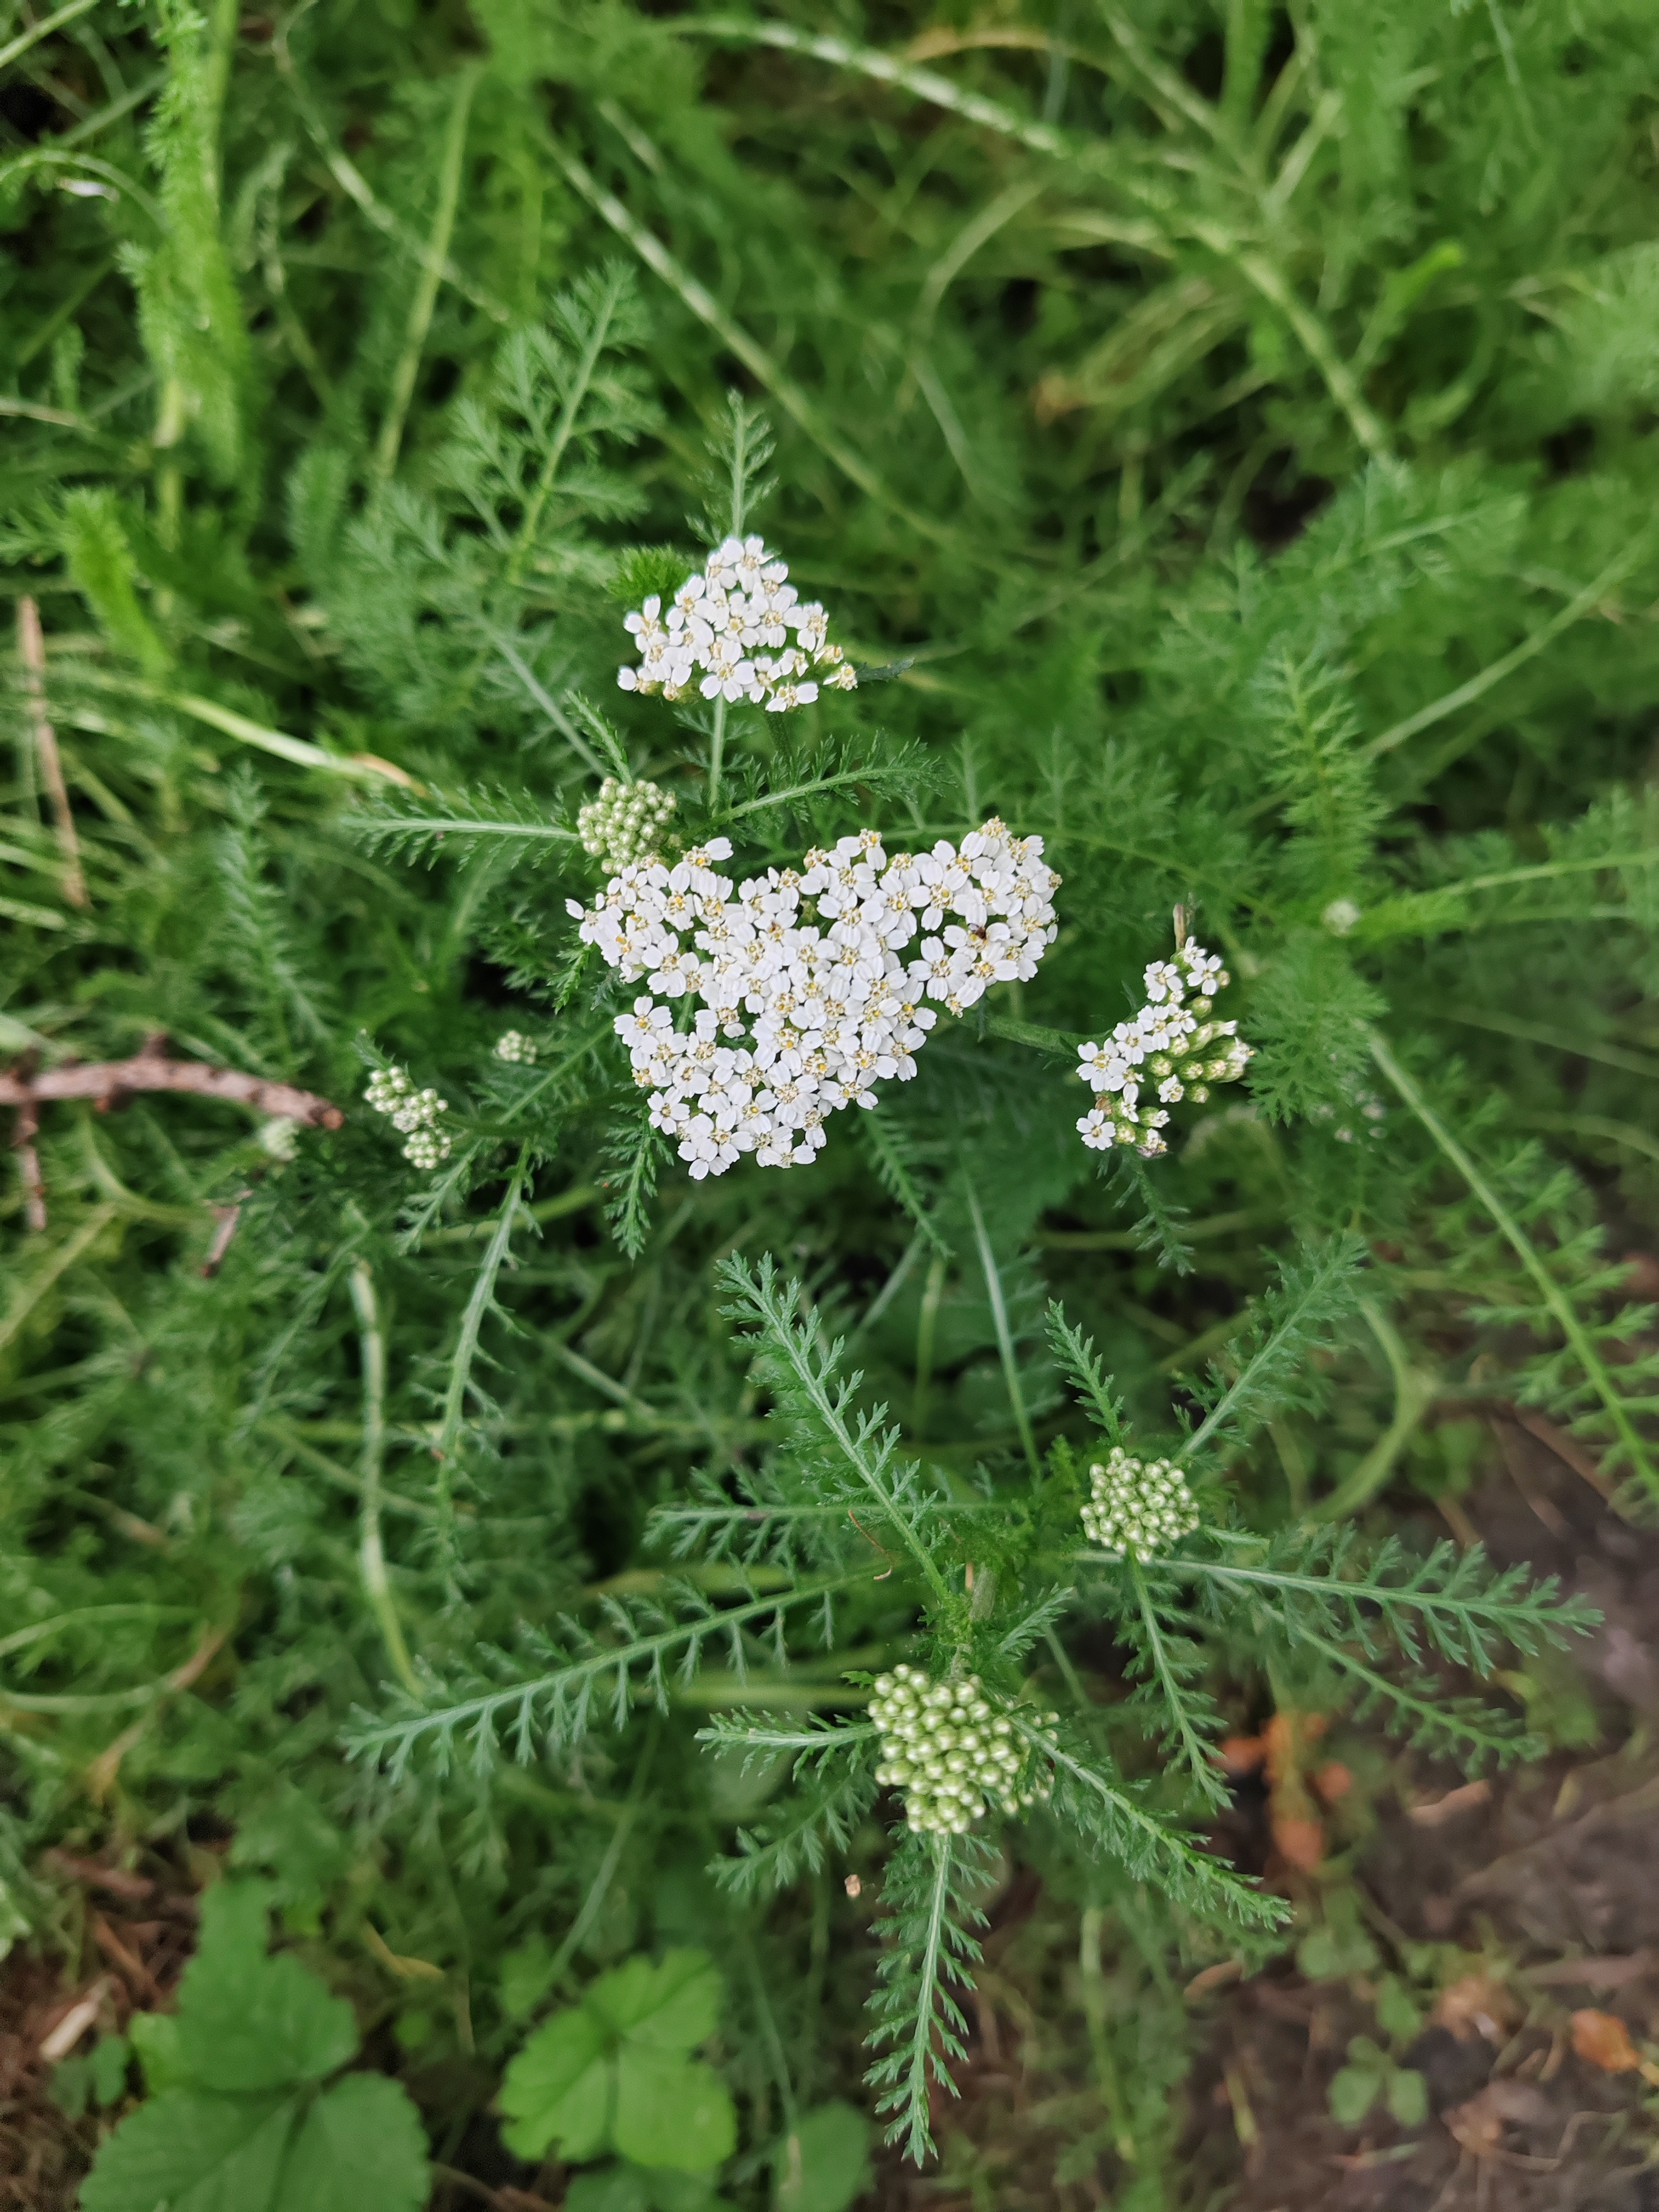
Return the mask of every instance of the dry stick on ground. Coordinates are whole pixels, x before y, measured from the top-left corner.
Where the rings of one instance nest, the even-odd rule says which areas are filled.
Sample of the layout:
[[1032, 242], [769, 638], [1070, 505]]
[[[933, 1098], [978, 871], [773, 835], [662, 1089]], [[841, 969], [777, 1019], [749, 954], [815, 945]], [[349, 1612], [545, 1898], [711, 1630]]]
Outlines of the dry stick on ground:
[[27, 1097], [19, 1105], [13, 1139], [14, 1148], [18, 1154], [20, 1174], [23, 1189], [27, 1226], [33, 1231], [44, 1231], [47, 1223], [43, 1177], [35, 1139], [39, 1131], [39, 1109], [37, 1101]]
[[206, 1063], [167, 1058], [157, 1040], [149, 1039], [137, 1054], [125, 1060], [87, 1064], [70, 1062], [37, 1074], [27, 1074], [18, 1069], [0, 1075], [0, 1105], [23, 1106], [33, 1101], [92, 1100], [103, 1111], [129, 1096], [143, 1092], [171, 1091], [212, 1097], [253, 1108], [269, 1115], [333, 1130], [343, 1125], [343, 1114], [328, 1100], [287, 1084]]
[[[128, 1060], [84, 1064], [72, 1061], [38, 1073], [32, 1055], [0, 1076], [0, 1104], [18, 1109], [13, 1144], [19, 1156], [28, 1227], [38, 1231], [46, 1226], [44, 1186], [35, 1141], [42, 1102], [89, 1099], [102, 1112], [137, 1093], [167, 1091], [207, 1097], [252, 1108], [271, 1117], [332, 1130], [342, 1127], [345, 1116], [331, 1101], [294, 1086], [235, 1070], [167, 1056], [165, 1036], [153, 1036]], [[222, 1260], [240, 1209], [221, 1210], [222, 1233], [210, 1257], [210, 1273]]]
[[48, 796], [63, 860], [63, 893], [71, 905], [84, 911], [90, 903], [53, 723], [47, 718], [45, 703], [45, 649], [36, 601], [26, 594], [18, 599], [16, 614], [19, 658], [22, 665], [24, 687], [30, 702], [33, 738], [41, 777]]

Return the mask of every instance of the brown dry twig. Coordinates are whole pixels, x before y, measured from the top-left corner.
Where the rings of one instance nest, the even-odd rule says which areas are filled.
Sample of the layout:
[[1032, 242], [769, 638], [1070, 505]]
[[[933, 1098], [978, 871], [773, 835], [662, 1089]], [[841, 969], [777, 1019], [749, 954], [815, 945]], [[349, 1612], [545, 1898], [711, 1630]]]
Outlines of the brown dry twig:
[[[46, 1228], [45, 1188], [36, 1142], [42, 1103], [88, 1100], [103, 1113], [139, 1093], [170, 1092], [205, 1097], [252, 1109], [270, 1117], [332, 1130], [343, 1126], [343, 1112], [327, 1099], [290, 1085], [229, 1068], [168, 1056], [165, 1036], [146, 1038], [138, 1053], [124, 1060], [87, 1063], [70, 1060], [46, 1071], [37, 1071], [33, 1054], [0, 1074], [0, 1104], [17, 1109], [12, 1146], [18, 1154], [27, 1226], [37, 1232]], [[222, 1261], [235, 1227], [238, 1206], [217, 1210], [221, 1228], [204, 1273], [212, 1273]]]
[[86, 1064], [69, 1062], [34, 1075], [16, 1069], [0, 1074], [0, 1105], [23, 1107], [33, 1102], [89, 1100], [103, 1111], [136, 1093], [166, 1091], [203, 1096], [252, 1108], [270, 1116], [333, 1130], [343, 1125], [343, 1114], [328, 1100], [287, 1084], [202, 1062], [167, 1058], [151, 1040], [126, 1060]]
[[23, 1189], [26, 1224], [31, 1231], [43, 1231], [47, 1225], [44, 1182], [36, 1143], [40, 1123], [38, 1103], [30, 1097], [19, 1105], [12, 1144], [18, 1156], [20, 1174]]

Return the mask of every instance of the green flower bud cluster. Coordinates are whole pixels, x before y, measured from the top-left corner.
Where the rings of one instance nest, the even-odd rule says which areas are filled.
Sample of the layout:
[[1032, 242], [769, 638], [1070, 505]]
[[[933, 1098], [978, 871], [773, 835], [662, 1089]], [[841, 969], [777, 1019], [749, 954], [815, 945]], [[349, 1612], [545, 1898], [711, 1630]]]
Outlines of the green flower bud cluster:
[[1091, 1467], [1092, 1498], [1081, 1514], [1085, 1534], [1103, 1551], [1146, 1560], [1169, 1547], [1199, 1526], [1200, 1514], [1182, 1472], [1169, 1460], [1143, 1462], [1115, 1445], [1105, 1464]]
[[925, 1672], [903, 1665], [877, 1678], [870, 1709], [881, 1736], [882, 1763], [877, 1769], [877, 1781], [904, 1790], [908, 1827], [917, 1833], [961, 1834], [986, 1813], [988, 1801], [1009, 1811], [1030, 1806], [1049, 1793], [1027, 1776], [1028, 1753], [1006, 1713], [995, 1713], [976, 1676], [935, 1684]]
[[676, 803], [673, 796], [649, 781], [626, 784], [608, 776], [603, 782], [598, 798], [580, 808], [577, 830], [583, 848], [614, 875], [656, 853]]
[[1251, 1048], [1235, 1034], [1236, 1024], [1209, 1021], [1200, 1024], [1183, 1042], [1179, 1054], [1156, 1052], [1145, 1061], [1146, 1074], [1158, 1080], [1159, 1099], [1175, 1103], [1185, 1097], [1200, 1104], [1209, 1099], [1208, 1084], [1239, 1080], [1254, 1054]]
[[515, 1030], [509, 1030], [500, 1037], [494, 1048], [495, 1056], [501, 1061], [511, 1064], [534, 1064], [538, 1055], [538, 1048], [534, 1039]]
[[433, 1088], [416, 1091], [407, 1072], [395, 1066], [375, 1072], [365, 1091], [364, 1098], [375, 1111], [389, 1117], [394, 1128], [406, 1137], [402, 1156], [416, 1168], [428, 1171], [437, 1167], [448, 1157], [453, 1146], [450, 1136], [436, 1126], [447, 1104]]

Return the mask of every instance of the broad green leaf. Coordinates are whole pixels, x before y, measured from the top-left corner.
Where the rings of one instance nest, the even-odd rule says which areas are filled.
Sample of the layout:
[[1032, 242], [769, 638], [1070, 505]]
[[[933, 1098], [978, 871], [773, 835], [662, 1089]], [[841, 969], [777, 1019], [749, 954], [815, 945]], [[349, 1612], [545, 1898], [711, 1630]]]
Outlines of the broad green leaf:
[[321, 2079], [351, 2060], [359, 2046], [356, 2023], [349, 2002], [331, 1996], [317, 1977], [290, 1955], [269, 1959], [240, 1986], [228, 1978], [202, 1977], [192, 1990], [187, 1972], [179, 2002], [179, 2055], [192, 2080], [205, 2087], [234, 2094]]
[[533, 2034], [507, 2070], [499, 2101], [510, 2123], [502, 2138], [517, 2156], [535, 2158], [556, 2143], [565, 2159], [580, 2161], [611, 2147], [641, 2166], [704, 2173], [728, 2155], [736, 2138], [735, 2110], [715, 2070], [688, 2057], [718, 2024], [722, 1979], [704, 1951], [676, 1948], [655, 1964], [641, 1954], [595, 1980], [578, 2006], [557, 2012]]
[[123, 2092], [132, 2053], [127, 2038], [118, 2035], [102, 2036], [89, 2057], [92, 2096], [100, 2106], [108, 2106], [118, 2102]]
[[533, 2011], [550, 1986], [554, 1954], [545, 1938], [538, 1933], [502, 1957], [499, 1972], [499, 1988], [501, 2007], [507, 2018], [515, 2021], [525, 2019]]
[[1401, 2068], [1394, 2072], [1388, 2084], [1387, 2100], [1390, 2113], [1403, 2128], [1413, 2129], [1420, 2126], [1428, 2116], [1429, 2104], [1427, 2087], [1424, 2075], [1415, 2069]]
[[1385, 1975], [1378, 1980], [1375, 2006], [1378, 2025], [1396, 2045], [1407, 2042], [1416, 2034], [1422, 2022], [1419, 2010], [1401, 1983], [1393, 1975]]
[[265, 1948], [270, 1888], [264, 1882], [233, 1882], [211, 1889], [203, 1899], [201, 1942], [179, 1986], [177, 2057], [185, 2075], [194, 2086], [237, 2094], [324, 2078], [356, 2056], [359, 2038], [350, 2004], [332, 1996], [319, 1978], [291, 1955], [268, 1956]]
[[613, 2068], [607, 2056], [604, 2025], [582, 2005], [556, 2012], [536, 2031], [507, 2068], [500, 2093], [500, 2105], [512, 2124], [503, 2130], [503, 2142], [514, 2154], [530, 2160], [539, 2158], [556, 2142], [563, 2158], [574, 2162], [596, 2156], [606, 2144], [610, 2131]]
[[711, 2171], [730, 2155], [736, 2143], [736, 2112], [729, 2091], [713, 2066], [630, 2042], [624, 2043], [617, 2059], [613, 2136], [617, 2150], [638, 2164], [696, 2173]]
[[1313, 1930], [1298, 1943], [1296, 1955], [1299, 1970], [1310, 1980], [1331, 1979], [1365, 1972], [1376, 1965], [1379, 1955], [1374, 1944], [1361, 1928], [1332, 1923]]
[[426, 2201], [429, 2183], [424, 2133], [417, 2110], [399, 2083], [378, 2073], [348, 2074], [313, 2103], [289, 2153], [275, 2212], [417, 2212]]
[[48, 2094], [53, 2104], [70, 2121], [79, 2121], [85, 2112], [92, 2091], [92, 2068], [89, 2057], [72, 2057], [55, 2064], [49, 2080]]
[[129, 2036], [139, 2062], [146, 2093], [153, 2098], [166, 2090], [185, 2086], [188, 2079], [179, 2052], [179, 2021], [174, 2014], [135, 2013], [129, 2022]]
[[678, 2172], [665, 2168], [646, 2169], [623, 2160], [574, 2178], [567, 2187], [563, 2212], [734, 2212], [727, 2200], [714, 2194], [711, 2177]]
[[653, 2212], [734, 2212], [727, 2199], [713, 2193], [714, 2185], [712, 2175], [688, 2173], [662, 2167], [652, 2169], [626, 2168], [642, 2174], [647, 2202]]
[[80, 2193], [82, 2212], [274, 2212], [283, 2156], [299, 2114], [298, 2100], [271, 2094], [234, 2098], [169, 2089], [139, 2107], [106, 2140]]
[[871, 2128], [865, 2116], [846, 2102], [834, 2100], [805, 2114], [781, 2146], [775, 2162], [775, 2212], [845, 2212], [863, 2190], [867, 2174]]
[[1329, 2108], [1334, 2119], [1345, 2126], [1356, 2127], [1371, 2107], [1383, 2082], [1383, 2074], [1372, 2067], [1350, 2063], [1339, 2069], [1330, 2082], [1328, 2092]]
[[600, 1977], [585, 1994], [583, 2003], [616, 2033], [658, 2050], [690, 2051], [708, 2039], [717, 2027], [722, 1992], [721, 1979], [705, 1951], [687, 1948], [670, 1950], [657, 1965], [641, 1955], [628, 1960], [623, 1966]]
[[570, 2181], [564, 2198], [564, 2212], [648, 2212], [645, 2179], [637, 2168], [618, 2164], [580, 2176]]

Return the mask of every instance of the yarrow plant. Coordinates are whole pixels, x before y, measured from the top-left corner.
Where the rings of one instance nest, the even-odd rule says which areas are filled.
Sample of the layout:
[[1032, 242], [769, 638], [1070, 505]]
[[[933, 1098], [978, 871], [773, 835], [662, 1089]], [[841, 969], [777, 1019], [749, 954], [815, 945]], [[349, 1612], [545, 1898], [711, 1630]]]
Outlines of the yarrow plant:
[[411, 1164], [422, 1170], [433, 1170], [449, 1157], [453, 1144], [450, 1134], [438, 1126], [448, 1105], [433, 1087], [417, 1091], [405, 1069], [394, 1066], [375, 1072], [362, 1095], [374, 1110], [391, 1119], [393, 1128], [406, 1138], [402, 1154]]
[[598, 798], [580, 808], [577, 832], [583, 848], [614, 875], [658, 853], [661, 848], [665, 831], [676, 804], [673, 795], [651, 781], [625, 783], [612, 776], [603, 781]]
[[[1252, 1048], [1237, 1036], [1237, 1023], [1207, 1018], [1210, 1003], [1231, 979], [1219, 960], [1190, 939], [1182, 940], [1171, 961], [1152, 963], [1144, 971], [1146, 1002], [1132, 1019], [1119, 1023], [1105, 1043], [1086, 1042], [1079, 1048], [1081, 1077], [1097, 1095], [1097, 1103], [1076, 1124], [1085, 1145], [1095, 1151], [1130, 1145], [1144, 1158], [1154, 1158], [1167, 1149], [1161, 1132], [1170, 1121], [1167, 1108], [1188, 1097], [1198, 1103], [1207, 1100], [1209, 1084], [1237, 1081], [1252, 1057]], [[1153, 1095], [1142, 1103], [1143, 1089]]]
[[[1659, 810], [1642, 774], [1658, 592], [1654, 447], [1654, 166], [1630, 158], [1651, 106], [1653, 41], [1633, 0], [1575, 10], [1145, 3], [1103, 69], [1060, 64], [1034, 125], [1029, 54], [943, 53], [908, 67], [904, 11], [288, 9], [271, 57], [233, 7], [26, 10], [3, 35], [29, 82], [23, 136], [0, 155], [12, 256], [0, 512], [15, 651], [0, 654], [7, 781], [0, 1022], [15, 1188], [5, 1218], [0, 1948], [33, 1920], [44, 1950], [84, 1911], [52, 1892], [125, 1837], [234, 1829], [238, 1866], [270, 1875], [289, 1929], [431, 1960], [373, 1997], [376, 2063], [438, 2085], [447, 2155], [470, 2163], [468, 2088], [550, 1987], [542, 2051], [589, 2040], [564, 2164], [598, 2148], [631, 2075], [640, 2127], [685, 2145], [647, 2019], [602, 2016], [672, 1962], [617, 1955], [644, 1918], [768, 1972], [704, 1993], [687, 2049], [718, 2024], [729, 2131], [706, 2154], [706, 2190], [645, 2165], [570, 2176], [570, 2201], [805, 2204], [849, 2212], [861, 2140], [836, 2187], [812, 2100], [851, 2077], [848, 1995], [872, 1988], [871, 2102], [919, 2160], [949, 2111], [990, 1885], [1041, 1867], [1048, 1901], [1000, 1960], [993, 2009], [1036, 2000], [1055, 2090], [1036, 2174], [1021, 2100], [951, 2170], [1035, 2171], [1026, 2196], [1184, 2203], [1180, 1962], [1249, 1964], [1273, 1940], [1282, 1903], [1218, 1850], [1219, 1741], [1263, 1718], [1258, 1701], [1391, 1724], [1427, 1757], [1492, 1762], [1525, 1742], [1504, 1713], [1447, 1692], [1585, 1618], [1470, 1548], [1413, 1556], [1379, 1534], [1408, 1455], [1413, 1489], [1439, 1492], [1474, 1425], [1432, 1415], [1478, 1386], [1546, 1407], [1612, 1481], [1658, 1491], [1651, 1318], [1626, 1311], [1601, 1225], [1651, 1221], [1636, 1009], [1651, 994]], [[960, 911], [855, 961], [858, 1018], [835, 1079], [881, 1109], [839, 1124], [817, 1176], [757, 1177], [727, 1154], [811, 1044], [758, 971], [775, 924], [810, 983], [837, 916], [786, 881], [807, 848], [957, 846], [994, 809], [1067, 878], [1036, 975], [974, 975]], [[428, 2200], [412, 2107], [394, 2136], [323, 1998], [319, 2068], [258, 2144], [224, 2099], [141, 2103], [110, 2141], [154, 2147], [85, 2200], [146, 2212], [158, 2199], [301, 2203], [305, 2112], [342, 2118], [310, 2196], [349, 2176], [356, 2212], [414, 2212]], [[697, 847], [710, 874], [757, 879], [736, 1009], [600, 963], [565, 897]], [[1085, 1151], [1076, 1008], [1131, 1012], [1144, 964], [1140, 918], [1201, 893], [1241, 1006], [1182, 976], [1180, 1032], [1112, 1039]], [[157, 1021], [201, 1041], [200, 1092], [94, 1115], [58, 1098]], [[238, 1075], [353, 1105], [360, 1028], [384, 1039], [385, 1111], [358, 1104], [277, 1171], [270, 1109], [211, 1089]], [[857, 636], [917, 679], [877, 691], [787, 587], [803, 574], [857, 576]], [[1177, 1164], [1150, 1155], [1247, 1033], [1249, 1111], [1205, 1115]], [[729, 362], [785, 403], [780, 519], [768, 520], [764, 427], [751, 403], [709, 409]], [[979, 1686], [926, 1744], [871, 1677]], [[1099, 1496], [1115, 1451], [1169, 1455], [1204, 1518], [1176, 1493]], [[922, 937], [964, 962], [953, 1030], [911, 979]], [[641, 991], [676, 1042], [649, 1044], [638, 1088], [612, 1024]], [[647, 1102], [696, 1079], [680, 1159]], [[902, 205], [900, 250], [868, 252], [872, 208]], [[1187, 240], [1226, 235], [1200, 285], [1182, 274]], [[441, 1172], [388, 1174], [383, 1130]], [[1184, 1224], [1206, 1255], [1195, 1295], [1177, 1273]], [[337, 1743], [398, 1778], [342, 1778]], [[811, 1157], [807, 1127], [774, 1127], [775, 1152]], [[174, 1885], [191, 1855], [164, 1849], [149, 1869]]]
[[985, 1815], [988, 1804], [1010, 1813], [1030, 1808], [1048, 1795], [1048, 1787], [1029, 1778], [1030, 1753], [1006, 1714], [995, 1711], [976, 1675], [937, 1683], [919, 1669], [902, 1664], [875, 1680], [869, 1711], [880, 1733], [882, 1761], [874, 1772], [877, 1782], [903, 1790], [908, 1827], [915, 1834], [962, 1835]]
[[679, 700], [696, 685], [706, 700], [747, 701], [777, 714], [810, 704], [817, 698], [820, 684], [843, 690], [856, 688], [856, 672], [829, 638], [826, 611], [817, 603], [800, 603], [786, 564], [767, 549], [761, 536], [727, 538], [710, 556], [704, 571], [694, 574], [676, 592], [665, 615], [659, 595], [650, 596], [624, 619], [641, 653], [640, 663], [618, 670], [621, 689]]
[[506, 1064], [533, 1065], [538, 1057], [538, 1048], [534, 1039], [516, 1029], [509, 1029], [499, 1037], [494, 1048], [495, 1057]]
[[1086, 1535], [1104, 1552], [1145, 1560], [1164, 1552], [1199, 1527], [1200, 1512], [1182, 1469], [1167, 1458], [1145, 1462], [1115, 1444], [1104, 1464], [1096, 1462], [1089, 1469], [1092, 1495], [1080, 1514]]
[[[1030, 979], [1057, 930], [1053, 900], [1060, 879], [1043, 860], [1041, 837], [1015, 838], [994, 817], [957, 846], [941, 839], [927, 854], [889, 855], [872, 830], [807, 854], [802, 871], [770, 869], [737, 887], [711, 865], [731, 855], [730, 841], [719, 837], [674, 865], [642, 861], [619, 872], [592, 909], [568, 902], [580, 934], [626, 981], [645, 978], [650, 988], [614, 1026], [629, 1048], [635, 1083], [648, 1093], [651, 1125], [672, 1138], [696, 1180], [723, 1173], [747, 1153], [764, 1166], [805, 1166], [824, 1144], [824, 1117], [851, 1104], [873, 1108], [878, 1082], [908, 1079], [937, 1015], [929, 1000], [960, 1015], [996, 982]], [[694, 1010], [689, 1026], [676, 1027], [674, 1001]], [[915, 958], [902, 955], [922, 932]]]

